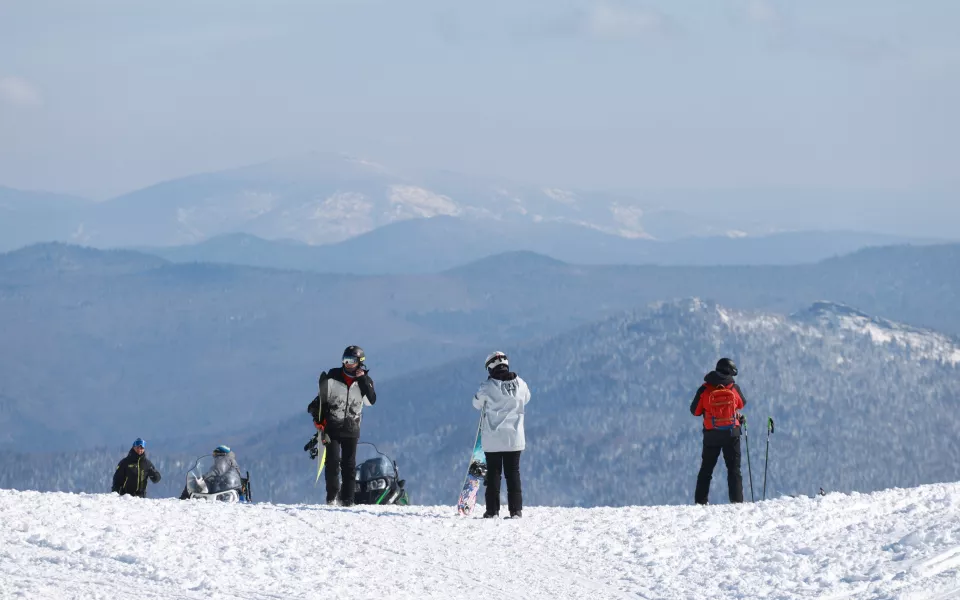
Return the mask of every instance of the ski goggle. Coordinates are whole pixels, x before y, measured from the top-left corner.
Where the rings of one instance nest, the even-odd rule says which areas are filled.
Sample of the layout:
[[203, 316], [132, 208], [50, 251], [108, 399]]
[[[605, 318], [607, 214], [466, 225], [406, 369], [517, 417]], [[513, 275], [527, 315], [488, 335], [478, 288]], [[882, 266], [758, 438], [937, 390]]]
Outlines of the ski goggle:
[[342, 363], [346, 365], [355, 365], [359, 363], [364, 361], [364, 357], [359, 358], [351, 356], [344, 356], [342, 359]]
[[231, 450], [228, 446], [223, 445], [219, 446], [214, 450], [214, 454], [228, 454], [232, 451]]
[[137, 447], [141, 448], [145, 448], [145, 442], [142, 438], [138, 438], [133, 442], [132, 447], [136, 448]]

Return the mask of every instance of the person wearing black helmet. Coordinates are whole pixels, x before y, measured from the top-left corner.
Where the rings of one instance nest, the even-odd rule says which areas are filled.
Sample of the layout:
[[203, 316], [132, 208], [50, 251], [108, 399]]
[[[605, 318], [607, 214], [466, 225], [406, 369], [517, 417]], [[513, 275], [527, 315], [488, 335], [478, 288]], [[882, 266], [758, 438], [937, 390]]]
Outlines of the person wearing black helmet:
[[142, 498], [146, 498], [147, 479], [156, 484], [161, 480], [161, 475], [147, 457], [145, 451], [145, 441], [141, 438], [137, 438], [133, 443], [127, 455], [118, 464], [112, 480], [112, 492], [121, 495], [129, 495]]
[[[375, 404], [377, 399], [373, 381], [368, 374], [369, 370], [365, 363], [365, 352], [358, 346], [349, 346], [342, 353], [341, 366], [322, 373], [319, 379], [319, 392], [308, 407], [308, 412], [312, 415], [315, 427], [319, 430], [322, 443], [326, 446], [325, 475], [327, 504], [336, 504], [338, 499], [342, 506], [351, 506], [354, 502], [356, 473], [356, 454], [363, 407]], [[340, 482], [342, 473], [342, 487]]]
[[715, 369], [705, 375], [704, 382], [697, 391], [690, 407], [691, 414], [703, 417], [703, 445], [701, 466], [697, 479], [694, 497], [697, 504], [707, 504], [712, 474], [721, 454], [726, 465], [729, 499], [731, 503], [743, 503], [743, 488], [742, 484], [740, 438], [742, 416], [739, 411], [745, 406], [746, 400], [739, 386], [734, 380], [738, 370], [734, 361], [728, 358], [721, 358], [717, 363]]

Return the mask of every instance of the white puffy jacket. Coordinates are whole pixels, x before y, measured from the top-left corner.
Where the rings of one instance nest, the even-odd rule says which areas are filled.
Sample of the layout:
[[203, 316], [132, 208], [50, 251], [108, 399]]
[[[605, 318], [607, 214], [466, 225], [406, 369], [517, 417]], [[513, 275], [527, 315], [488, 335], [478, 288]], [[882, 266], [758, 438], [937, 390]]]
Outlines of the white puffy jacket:
[[524, 420], [524, 408], [531, 396], [528, 386], [520, 377], [510, 373], [514, 377], [503, 380], [492, 377], [483, 382], [473, 399], [474, 408], [483, 410], [484, 417], [481, 423], [481, 441], [484, 452], [498, 452], [521, 451], [525, 449]]

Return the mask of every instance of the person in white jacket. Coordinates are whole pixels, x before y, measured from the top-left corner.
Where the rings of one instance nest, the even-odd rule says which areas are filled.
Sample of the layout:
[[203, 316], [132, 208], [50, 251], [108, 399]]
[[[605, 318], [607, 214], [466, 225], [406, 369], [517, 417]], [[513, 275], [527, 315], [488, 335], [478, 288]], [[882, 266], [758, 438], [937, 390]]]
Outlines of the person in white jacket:
[[529, 402], [531, 394], [526, 382], [509, 369], [508, 355], [498, 351], [489, 355], [485, 361], [488, 377], [481, 385], [473, 399], [473, 406], [482, 411], [481, 432], [481, 442], [487, 464], [484, 518], [493, 518], [499, 516], [501, 473], [506, 480], [509, 513], [512, 518], [522, 517], [522, 493], [519, 467], [521, 453], [525, 448], [524, 421], [525, 405]]

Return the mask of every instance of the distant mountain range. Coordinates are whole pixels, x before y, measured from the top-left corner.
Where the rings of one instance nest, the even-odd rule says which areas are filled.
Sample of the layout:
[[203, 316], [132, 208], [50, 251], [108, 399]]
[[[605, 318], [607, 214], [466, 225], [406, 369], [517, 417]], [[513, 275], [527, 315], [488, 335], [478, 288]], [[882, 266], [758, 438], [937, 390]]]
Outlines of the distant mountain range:
[[0, 255], [0, 439], [0, 450], [32, 449], [40, 439], [49, 450], [84, 447], [135, 434], [152, 438], [197, 435], [215, 426], [228, 430], [261, 427], [303, 409], [320, 371], [335, 363], [345, 345], [363, 345], [377, 379], [386, 380], [461, 357], [484, 356], [495, 347], [525, 345], [651, 302], [697, 296], [737, 309], [791, 313], [823, 298], [845, 303], [876, 316], [960, 335], [960, 279], [954, 276], [960, 257], [960, 245], [874, 248], [811, 265], [783, 267], [674, 267], [573, 265], [528, 252], [502, 254], [437, 274], [370, 276], [313, 273], [228, 265], [170, 263], [159, 257], [130, 251], [105, 251], [60, 244], [43, 244]]
[[84, 199], [60, 194], [23, 191], [0, 186], [0, 251], [13, 250], [33, 243], [51, 241], [68, 241], [76, 238], [85, 215], [94, 204]]
[[[97, 203], [61, 196], [0, 188], [0, 250], [12, 250], [34, 242], [63, 241], [103, 248], [169, 246], [198, 243], [228, 234], [244, 233], [271, 240], [293, 240], [312, 245], [337, 244], [389, 225], [429, 218], [452, 217], [439, 228], [433, 222], [381, 233], [379, 239], [388, 246], [416, 234], [446, 242], [456, 233], [465, 247], [444, 245], [435, 252], [453, 251], [459, 258], [493, 254], [511, 248], [550, 253], [547, 248], [570, 248], [568, 241], [593, 245], [586, 262], [605, 262], [620, 250], [627, 254], [626, 262], [696, 263], [722, 241], [691, 241], [663, 251], [656, 246], [622, 245], [625, 240], [677, 240], [693, 237], [739, 237], [812, 230], [888, 231], [899, 238], [858, 234], [828, 234], [828, 238], [803, 236], [770, 242], [737, 246], [750, 264], [769, 262], [786, 253], [786, 263], [809, 252], [822, 257], [825, 251], [845, 252], [865, 244], [904, 242], [923, 237], [957, 239], [952, 229], [935, 225], [960, 216], [949, 198], [919, 192], [861, 197], [856, 194], [792, 191], [681, 193], [583, 191], [444, 172], [405, 173], [359, 158], [330, 153], [315, 153], [217, 172], [199, 174], [167, 181]], [[917, 219], [933, 226], [917, 227]], [[825, 241], [823, 252], [816, 243]]]
[[[757, 498], [761, 491], [766, 417], [774, 417], [777, 427], [770, 440], [767, 495], [814, 494], [820, 487], [832, 491], [862, 491], [956, 479], [960, 473], [955, 437], [960, 415], [955, 409], [960, 387], [960, 348], [955, 338], [874, 317], [844, 305], [820, 301], [789, 316], [732, 309], [696, 299], [685, 299], [621, 313], [538, 342], [497, 345], [511, 355], [511, 365], [529, 382], [534, 396], [527, 410], [527, 447], [522, 460], [525, 501], [530, 505], [576, 505], [580, 506], [690, 503], [699, 458], [701, 421], [687, 412], [694, 391], [720, 355], [733, 357], [741, 367], [738, 381], [746, 394], [751, 463]], [[378, 382], [379, 403], [364, 412], [363, 438], [395, 458], [417, 504], [452, 504], [460, 484], [477, 418], [469, 400], [484, 375], [481, 355], [445, 362]], [[312, 463], [301, 449], [311, 432], [305, 397], [289, 406], [294, 415], [277, 425], [246, 434], [225, 434], [213, 427], [206, 441], [179, 445], [161, 441], [151, 446], [168, 478], [155, 490], [163, 496], [178, 493], [190, 451], [204, 454], [214, 443], [230, 443], [257, 483], [258, 499], [279, 502], [316, 502], [323, 492], [313, 486]], [[0, 486], [43, 489], [102, 490], [122, 449], [74, 454], [65, 461], [7, 454], [0, 461]], [[711, 501], [726, 502], [723, 465], [715, 473]], [[744, 455], [744, 483], [749, 486]], [[373, 451], [361, 446], [364, 458]]]
[[855, 251], [866, 247], [913, 243], [927, 244], [931, 241], [879, 234], [848, 232], [793, 232], [750, 237], [695, 237], [666, 241], [621, 237], [583, 226], [561, 223], [522, 223], [514, 221], [468, 220], [459, 217], [438, 216], [430, 218], [405, 220], [389, 224], [339, 243], [316, 246], [290, 240], [270, 241], [247, 234], [226, 234], [199, 243], [179, 246], [134, 248], [176, 262], [210, 262], [333, 273], [376, 274], [433, 273], [506, 252], [530, 251], [580, 265], [641, 264], [676, 265], [783, 265], [809, 263]]
[[[934, 481], [955, 480], [960, 474], [952, 433], [960, 422], [955, 406], [960, 389], [960, 348], [955, 338], [872, 317], [843, 305], [819, 302], [788, 317], [766, 313], [742, 312], [694, 299], [662, 303], [578, 328], [543, 342], [506, 346], [513, 367], [530, 382], [533, 398], [527, 412], [529, 450], [525, 452], [526, 486], [532, 504], [604, 505], [690, 503], [699, 455], [701, 422], [687, 412], [694, 391], [720, 356], [732, 356], [740, 366], [739, 382], [747, 395], [755, 481], [760, 482], [766, 416], [773, 416], [779, 427], [771, 439], [770, 493], [815, 493], [818, 489], [862, 491]], [[381, 385], [383, 404], [370, 410], [363, 437], [393, 450], [422, 503], [448, 503], [458, 485], [477, 414], [468, 401], [483, 377], [482, 358], [472, 357], [441, 366], [443, 386], [426, 370]], [[250, 453], [271, 452], [309, 428], [305, 414], [252, 443]], [[713, 485], [713, 502], [723, 502], [726, 497], [722, 467]], [[309, 496], [308, 485], [288, 492], [287, 498]], [[283, 478], [272, 484], [282, 493]]]

